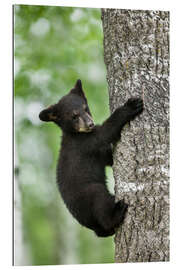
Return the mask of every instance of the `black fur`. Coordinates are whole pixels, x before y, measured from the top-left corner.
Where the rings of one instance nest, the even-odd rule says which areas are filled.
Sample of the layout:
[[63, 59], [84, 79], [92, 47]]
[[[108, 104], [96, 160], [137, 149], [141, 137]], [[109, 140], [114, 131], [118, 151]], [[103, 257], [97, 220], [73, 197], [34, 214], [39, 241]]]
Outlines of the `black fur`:
[[141, 99], [137, 98], [131, 98], [121, 107], [117, 108], [111, 116], [101, 125], [94, 125], [85, 95], [82, 89], [81, 81], [78, 80], [74, 88], [56, 104], [42, 111], [39, 116], [42, 121], [53, 121], [62, 129], [63, 133], [61, 149], [59, 159], [57, 166], [57, 183], [62, 197], [67, 207], [73, 216], [84, 226], [94, 231], [99, 236], [106, 237], [114, 234], [117, 227], [122, 223], [128, 206], [123, 200], [115, 203], [115, 197], [108, 192], [105, 181], [105, 166], [109, 165], [112, 166], [113, 162], [112, 156], [111, 143], [115, 143], [120, 137], [121, 130], [125, 124], [143, 111], [143, 103]]

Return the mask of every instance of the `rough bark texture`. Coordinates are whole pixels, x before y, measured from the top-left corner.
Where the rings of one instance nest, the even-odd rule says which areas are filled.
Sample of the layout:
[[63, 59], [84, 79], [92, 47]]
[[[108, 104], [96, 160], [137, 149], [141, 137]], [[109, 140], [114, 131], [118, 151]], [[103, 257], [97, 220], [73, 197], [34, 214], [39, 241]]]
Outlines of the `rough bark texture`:
[[145, 108], [144, 113], [129, 124], [127, 124], [123, 130], [120, 141], [115, 148], [114, 155], [114, 164], [113, 169], [115, 181], [115, 189], [116, 201], [124, 198], [129, 205], [128, 212], [124, 223], [117, 231], [115, 238], [115, 262], [134, 262], [169, 261], [169, 178], [168, 174], [169, 170], [169, 84], [168, 80], [169, 74], [169, 12], [159, 11], [120, 10], [114, 9], [102, 9], [102, 16], [104, 36], [104, 57], [107, 70], [107, 79], [109, 87], [110, 106], [111, 112], [124, 103], [128, 98], [133, 96], [137, 97], [141, 96], [144, 100]]

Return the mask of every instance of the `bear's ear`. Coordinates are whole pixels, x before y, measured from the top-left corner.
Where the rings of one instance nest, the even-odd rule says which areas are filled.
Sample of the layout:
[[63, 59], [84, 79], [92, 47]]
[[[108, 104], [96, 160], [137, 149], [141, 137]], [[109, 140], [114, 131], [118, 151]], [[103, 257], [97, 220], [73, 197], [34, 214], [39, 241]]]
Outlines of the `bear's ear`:
[[82, 89], [82, 83], [80, 79], [79, 78], [76, 82], [75, 86], [73, 87], [76, 89], [80, 91], [84, 91]]
[[74, 87], [71, 91], [71, 93], [76, 94], [86, 99], [85, 96], [85, 95], [82, 88], [82, 84], [80, 79], [79, 78], [76, 82], [75, 86]]
[[47, 108], [41, 111], [39, 115], [40, 120], [48, 122], [49, 121], [53, 121], [57, 120], [57, 116], [56, 111], [54, 105], [52, 105]]

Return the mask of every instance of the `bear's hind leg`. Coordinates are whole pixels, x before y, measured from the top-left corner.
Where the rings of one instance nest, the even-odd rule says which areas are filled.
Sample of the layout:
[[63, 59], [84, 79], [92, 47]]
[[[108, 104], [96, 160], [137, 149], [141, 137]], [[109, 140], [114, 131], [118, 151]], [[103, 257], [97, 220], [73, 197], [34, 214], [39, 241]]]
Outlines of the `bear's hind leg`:
[[[109, 193], [104, 186], [99, 184], [98, 189], [96, 187], [96, 193], [94, 199], [94, 205], [93, 209], [94, 217], [102, 230], [102, 234], [109, 234], [113, 232], [115, 228], [119, 226], [123, 222], [128, 206], [124, 201], [125, 200], [118, 201], [120, 202], [115, 203], [115, 197], [110, 194]], [[97, 235], [99, 233], [100, 235], [101, 231], [97, 231]]]
[[98, 237], [106, 237], [114, 235], [115, 231], [114, 229], [110, 231], [105, 231], [103, 228], [99, 227], [97, 228], [96, 228], [95, 232]]

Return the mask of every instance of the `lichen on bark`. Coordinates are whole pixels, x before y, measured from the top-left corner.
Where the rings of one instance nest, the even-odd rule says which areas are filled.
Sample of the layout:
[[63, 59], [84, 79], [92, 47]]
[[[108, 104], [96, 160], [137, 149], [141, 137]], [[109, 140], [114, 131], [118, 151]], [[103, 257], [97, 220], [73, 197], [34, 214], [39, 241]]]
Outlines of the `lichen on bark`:
[[144, 113], [125, 126], [122, 132], [121, 139], [116, 146], [114, 150], [114, 161], [113, 170], [115, 181], [115, 190], [116, 200], [124, 199], [129, 205], [128, 212], [124, 223], [117, 231], [115, 238], [115, 262], [134, 262], [169, 261], [169, 12], [163, 11], [124, 10], [112, 9], [102, 9], [102, 17], [104, 36], [104, 58], [107, 70], [107, 78], [109, 90], [110, 108], [112, 112], [129, 98], [133, 96], [138, 97], [142, 97], [144, 101]]

